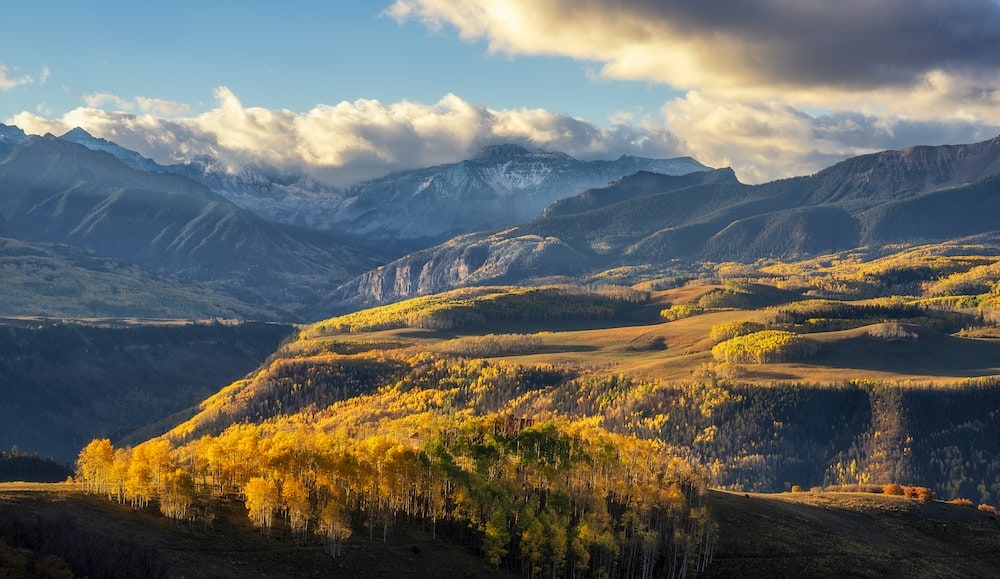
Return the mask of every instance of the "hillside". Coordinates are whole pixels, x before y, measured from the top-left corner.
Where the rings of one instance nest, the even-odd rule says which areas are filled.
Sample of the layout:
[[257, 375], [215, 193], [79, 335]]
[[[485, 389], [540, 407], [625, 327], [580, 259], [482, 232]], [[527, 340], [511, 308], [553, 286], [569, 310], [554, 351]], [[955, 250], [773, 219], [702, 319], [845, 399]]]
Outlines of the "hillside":
[[740, 184], [730, 170], [711, 171], [677, 178], [640, 173], [554, 204], [534, 221], [499, 231], [457, 237], [441, 245], [402, 258], [356, 278], [339, 289], [328, 309], [333, 312], [469, 285], [535, 283], [540, 279], [580, 280], [604, 270], [625, 267], [654, 267], [669, 263], [695, 272], [703, 260], [753, 262], [758, 259], [795, 259], [858, 248], [949, 241], [996, 232], [1000, 186], [1000, 138], [977, 144], [936, 147], [917, 147], [849, 159], [816, 174], [752, 186]]
[[[226, 510], [209, 527], [173, 524], [151, 513], [139, 512], [56, 485], [0, 485], [0, 531], [0, 571], [17, 576], [16, 571], [62, 564], [77, 574], [109, 574], [117, 563], [143, 567], [145, 576], [201, 576], [239, 572], [252, 576], [355, 575], [377, 576], [508, 577], [518, 574], [494, 568], [475, 555], [473, 549], [442, 538], [434, 539], [415, 527], [400, 528], [388, 544], [359, 537], [348, 540], [341, 557], [331, 558], [317, 545], [301, 545], [282, 535], [263, 537], [243, 516], [238, 505]], [[886, 577], [990, 576], [1000, 573], [1000, 524], [972, 508], [941, 503], [919, 503], [913, 499], [854, 493], [808, 493], [773, 495], [710, 492], [707, 506], [719, 521], [718, 542], [713, 560], [699, 577], [758, 576], [828, 577], [833, 576]], [[22, 533], [16, 539], [8, 532], [10, 524], [19, 524], [50, 536], [45, 546]], [[78, 531], [73, 541], [53, 530]], [[58, 559], [41, 560], [43, 551]]]
[[947, 576], [986, 577], [1000, 575], [1000, 524], [995, 517], [968, 507], [937, 502], [923, 503], [908, 498], [860, 493], [799, 493], [772, 495], [712, 492], [708, 503], [720, 524], [719, 541], [713, 562], [703, 576], [709, 577], [762, 576], [829, 577], [942, 577]]
[[469, 546], [434, 539], [415, 528], [400, 529], [391, 545], [377, 541], [355, 540], [345, 547], [343, 556], [331, 559], [319, 544], [301, 544], [286, 536], [265, 537], [250, 525], [242, 505], [233, 504], [219, 510], [219, 516], [208, 525], [192, 524], [179, 525], [150, 512], [138, 511], [78, 492], [77, 488], [65, 485], [0, 484], [0, 575], [7, 577], [35, 577], [67, 568], [77, 576], [207, 577], [216, 576], [290, 577], [313, 576], [359, 576], [510, 577], [486, 564]]
[[184, 411], [228, 383], [258, 366], [293, 329], [288, 325], [254, 323], [238, 324], [200, 323], [151, 324], [102, 322], [51, 322], [27, 319], [7, 320], [0, 324], [0, 387], [5, 401], [0, 407], [0, 449], [15, 447], [26, 453], [35, 453], [71, 464], [82, 446], [93, 437], [110, 437], [118, 441], [142, 431], [146, 437], [185, 418]]
[[[809, 575], [854, 573], [856, 559], [892, 575], [896, 556], [914, 561], [896, 566], [907, 576], [926, 552], [932, 569], [954, 545], [940, 528], [957, 523], [983, 533], [1000, 490], [1000, 440], [995, 413], [1000, 404], [999, 256], [995, 246], [942, 244], [904, 248], [887, 255], [838, 254], [794, 262], [720, 263], [693, 280], [647, 281], [635, 287], [491, 286], [460, 289], [339, 316], [304, 327], [262, 366], [204, 400], [186, 422], [133, 447], [95, 438], [82, 450], [77, 472], [86, 489], [141, 509], [154, 504], [167, 518], [204, 523], [218, 512], [244, 513], [260, 531], [322, 545], [336, 559], [358, 541], [391, 543], [402, 529], [418, 527], [450, 541], [467, 539], [488, 563], [524, 575], [578, 569], [619, 575], [784, 572]], [[756, 503], [741, 512], [742, 493], [803, 489], [814, 490]], [[859, 490], [958, 501], [980, 509], [852, 493]], [[743, 517], [758, 517], [774, 527], [745, 538]], [[783, 535], [800, 531], [814, 522], [800, 549]], [[996, 563], [968, 554], [969, 566]], [[720, 495], [709, 488], [733, 490], [736, 495]]]
[[[30, 137], [11, 146], [0, 160], [0, 214], [2, 235], [30, 244], [64, 244], [104, 258], [137, 266], [149, 273], [186, 285], [222, 293], [258, 307], [300, 313], [320, 295], [376, 263], [368, 253], [330, 239], [271, 224], [188, 179], [174, 175], [133, 170], [113, 156], [50, 136]], [[132, 311], [130, 315], [152, 315], [149, 311]]]
[[252, 304], [223, 293], [154, 274], [135, 265], [63, 244], [27, 243], [14, 239], [0, 237], [0, 276], [3, 280], [2, 316], [38, 316], [50, 318], [99, 318], [134, 317], [172, 319], [204, 319], [213, 318], [267, 320], [273, 321], [289, 318], [292, 314], [264, 304]]

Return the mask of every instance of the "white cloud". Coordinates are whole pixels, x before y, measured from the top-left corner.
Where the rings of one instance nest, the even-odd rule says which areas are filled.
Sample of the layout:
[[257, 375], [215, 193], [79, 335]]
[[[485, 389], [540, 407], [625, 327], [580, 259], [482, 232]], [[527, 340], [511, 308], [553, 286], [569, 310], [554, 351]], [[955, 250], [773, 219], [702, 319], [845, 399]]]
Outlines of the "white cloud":
[[714, 166], [732, 166], [744, 182], [757, 183], [790, 176], [810, 174], [848, 157], [888, 149], [897, 149], [920, 144], [965, 143], [982, 141], [1000, 134], [1000, 119], [988, 123], [975, 119], [918, 120], [890, 114], [867, 114], [849, 111], [810, 113], [777, 100], [761, 103], [743, 103], [714, 98], [693, 91], [666, 104], [662, 112], [665, 124], [675, 134], [681, 136], [679, 146], [704, 163]]
[[12, 71], [4, 64], [0, 63], [0, 91], [7, 91], [17, 87], [29, 84], [34, 83], [35, 79], [30, 75], [22, 75], [18, 76], [18, 71]]
[[[61, 134], [77, 126], [165, 163], [188, 161], [201, 154], [211, 155], [232, 170], [248, 164], [300, 169], [317, 178], [340, 186], [380, 176], [392, 171], [460, 161], [487, 145], [512, 142], [534, 149], [558, 150], [583, 159], [618, 157], [622, 154], [668, 157], [683, 155], [673, 135], [661, 126], [644, 129], [621, 122], [609, 128], [539, 109], [515, 109], [497, 110], [470, 103], [455, 95], [447, 95], [434, 105], [404, 101], [390, 104], [368, 99], [318, 106], [304, 113], [245, 106], [231, 90], [218, 88], [215, 108], [194, 116], [185, 106], [151, 99], [123, 100], [111, 94], [88, 95], [87, 106], [75, 109], [57, 118], [48, 118], [25, 111], [6, 120], [28, 132]], [[98, 107], [110, 104], [120, 109], [111, 113]]]
[[121, 110], [133, 110], [135, 105], [132, 103], [113, 94], [101, 92], [83, 95], [82, 99], [88, 107], [94, 108], [98, 108], [108, 104]]
[[110, 94], [89, 95], [88, 103], [119, 107], [113, 113], [94, 106], [79, 107], [56, 118], [25, 111], [6, 120], [30, 133], [62, 134], [77, 126], [164, 163], [188, 162], [199, 155], [210, 155], [232, 171], [249, 164], [301, 170], [322, 181], [343, 186], [398, 170], [455, 162], [470, 157], [483, 146], [511, 142], [533, 149], [562, 151], [581, 159], [609, 159], [625, 154], [664, 158], [689, 155], [711, 166], [732, 166], [743, 182], [756, 183], [778, 178], [812, 173], [844, 158], [863, 153], [918, 144], [962, 143], [988, 139], [1000, 132], [1000, 121], [984, 122], [976, 115], [957, 109], [946, 119], [922, 119], [877, 112], [835, 110], [818, 112], [790, 105], [779, 99], [763, 102], [738, 102], [695, 91], [666, 103], [658, 115], [621, 112], [609, 120], [609, 128], [541, 109], [491, 109], [449, 94], [432, 105], [406, 101], [388, 104], [368, 99], [318, 106], [304, 113], [245, 106], [231, 90], [218, 88], [215, 108], [194, 116], [186, 105], [144, 98], [127, 101]]
[[733, 165], [742, 179], [753, 182], [811, 172], [844, 157], [865, 152], [914, 144], [901, 139], [921, 136], [927, 144], [970, 142], [995, 136], [1000, 128], [1000, 4], [992, 0], [816, 0], [769, 0], [749, 3], [744, 0], [623, 0], [612, 3], [595, 0], [398, 0], [384, 12], [401, 23], [416, 21], [437, 32], [452, 29], [465, 41], [486, 41], [489, 52], [516, 55], [557, 55], [582, 61], [589, 75], [612, 79], [646, 80], [686, 91], [686, 95], [665, 104], [662, 117], [615, 124], [645, 134], [676, 135], [678, 148], [711, 165]]
[[191, 106], [185, 104], [161, 99], [142, 97], [136, 97], [135, 101], [138, 109], [144, 113], [149, 113], [160, 114], [166, 116], [174, 116], [188, 114], [192, 112]]

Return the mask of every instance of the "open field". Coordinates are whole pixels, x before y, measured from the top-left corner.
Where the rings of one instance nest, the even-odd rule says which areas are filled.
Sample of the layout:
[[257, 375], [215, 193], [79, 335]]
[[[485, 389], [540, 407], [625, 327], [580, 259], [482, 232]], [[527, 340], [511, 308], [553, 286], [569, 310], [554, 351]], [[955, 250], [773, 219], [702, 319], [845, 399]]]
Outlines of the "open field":
[[[594, 371], [635, 375], [649, 379], [686, 380], [700, 377], [704, 367], [712, 362], [712, 348], [716, 343], [708, 338], [712, 326], [740, 320], [761, 320], [772, 314], [764, 310], [726, 310], [707, 313], [675, 321], [598, 328], [536, 331], [532, 324], [505, 324], [468, 331], [439, 332], [412, 328], [353, 333], [344, 339], [362, 342], [395, 342], [434, 351], [436, 343], [459, 336], [489, 333], [520, 333], [539, 337], [543, 346], [536, 352], [503, 357], [509, 361], [526, 364], [549, 364], [589, 369]], [[1000, 374], [1000, 340], [995, 337], [967, 337], [926, 330], [915, 339], [879, 339], [868, 334], [866, 326], [849, 330], [810, 333], [808, 337], [820, 343], [821, 347], [815, 356], [806, 360], [745, 366], [740, 381], [761, 384], [777, 381], [820, 383], [837, 383], [850, 380], [908, 381], [923, 384], [943, 384], [965, 379]]]

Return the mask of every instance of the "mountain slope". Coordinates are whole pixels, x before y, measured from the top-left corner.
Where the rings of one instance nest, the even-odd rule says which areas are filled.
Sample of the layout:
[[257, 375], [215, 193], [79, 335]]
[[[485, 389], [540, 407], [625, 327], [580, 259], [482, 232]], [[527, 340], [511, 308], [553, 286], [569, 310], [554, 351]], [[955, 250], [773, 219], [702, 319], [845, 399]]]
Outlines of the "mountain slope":
[[531, 151], [511, 144], [486, 147], [472, 158], [462, 162], [400, 172], [357, 184], [344, 190], [329, 186], [296, 172], [249, 166], [232, 173], [210, 157], [202, 156], [189, 163], [162, 166], [130, 150], [76, 128], [59, 138], [109, 153], [131, 167], [146, 172], [181, 175], [199, 183], [223, 197], [269, 221], [335, 233], [353, 239], [355, 243], [412, 250], [436, 243], [455, 235], [504, 227], [534, 219], [547, 205], [593, 187], [597, 187], [639, 171], [681, 176], [710, 169], [692, 158], [654, 159], [623, 156], [616, 160], [583, 162], [559, 152]]
[[259, 365], [294, 328], [287, 325], [261, 324], [94, 325], [81, 323], [44, 323], [0, 324], [0, 387], [5, 401], [0, 407], [0, 449], [16, 446], [27, 452], [50, 456], [67, 463], [73, 462], [81, 446], [94, 437], [112, 437], [117, 440], [134, 431], [159, 423], [170, 425], [169, 417], [194, 405], [224, 385]]
[[532, 152], [515, 145], [501, 145], [484, 148], [473, 158], [459, 163], [397, 173], [352, 187], [347, 193], [347, 204], [343, 213], [336, 216], [334, 226], [355, 228], [350, 232], [384, 242], [416, 242], [426, 239], [443, 239], [456, 234], [506, 227], [532, 219], [553, 202], [642, 170], [675, 175], [704, 171], [709, 169], [691, 158], [660, 160], [624, 156], [614, 161], [582, 162], [562, 153], [538, 151]]
[[827, 253], [867, 245], [940, 241], [984, 234], [1000, 227], [1000, 137], [979, 144], [914, 148], [852, 158], [816, 174], [752, 186], [740, 184], [730, 170], [718, 170], [676, 177], [637, 173], [609, 185], [552, 204], [538, 219], [506, 230], [459, 237], [437, 247], [418, 252], [362, 275], [341, 288], [329, 305], [330, 311], [440, 291], [455, 286], [494, 283], [529, 283], [534, 279], [551, 276], [580, 276], [612, 268], [678, 262], [693, 264], [700, 260], [749, 262], [761, 258], [780, 258]]
[[0, 164], [0, 210], [6, 235], [31, 243], [61, 243], [134, 264], [155, 273], [189, 283], [207, 286], [256, 304], [299, 311], [318, 295], [373, 263], [366, 254], [269, 223], [183, 176], [132, 170], [110, 155], [49, 136], [29, 138], [11, 148]]

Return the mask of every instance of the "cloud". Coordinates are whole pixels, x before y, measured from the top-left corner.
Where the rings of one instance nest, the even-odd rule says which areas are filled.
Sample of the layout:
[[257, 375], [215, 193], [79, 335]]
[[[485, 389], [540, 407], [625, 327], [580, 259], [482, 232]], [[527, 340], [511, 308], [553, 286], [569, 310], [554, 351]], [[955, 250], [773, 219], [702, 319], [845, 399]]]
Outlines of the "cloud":
[[4, 64], [0, 63], [0, 91], [7, 91], [20, 86], [34, 83], [35, 79], [30, 75], [24, 75], [18, 76], [18, 71], [12, 71]]
[[898, 84], [912, 85], [934, 70], [957, 68], [971, 73], [996, 72], [1000, 66], [1000, 5], [990, 0], [841, 0], [804, 3], [797, 0], [769, 0], [751, 3], [740, 0], [682, 0], [668, 3], [657, 0], [630, 0], [611, 4], [595, 0], [399, 0], [386, 11], [398, 20], [417, 18], [431, 26], [453, 25], [464, 39], [487, 38], [491, 50], [519, 54], [556, 54], [608, 63], [605, 70], [614, 77], [650, 79], [685, 88], [713, 84], [710, 77], [721, 74], [721, 83], [765, 83], [783, 85], [873, 87]]
[[84, 95], [82, 99], [88, 107], [97, 108], [109, 104], [121, 110], [134, 110], [134, 104], [111, 93], [93, 93]]
[[517, 56], [552, 55], [581, 60], [589, 78], [650, 81], [684, 91], [685, 95], [665, 103], [660, 117], [619, 121], [617, 126], [673, 142], [672, 148], [685, 151], [710, 166], [733, 166], [744, 181], [755, 182], [812, 172], [851, 155], [921, 143], [974, 142], [1000, 133], [1000, 4], [994, 0], [840, 0], [764, 0], [756, 3], [743, 0], [624, 0], [612, 3], [596, 0], [397, 0], [384, 13], [402, 24], [415, 21], [433, 31], [454, 30], [463, 41], [485, 41], [489, 52]]
[[810, 113], [777, 100], [759, 103], [744, 103], [715, 98], [693, 91], [666, 104], [662, 109], [663, 121], [674, 134], [682, 136], [677, 145], [702, 162], [714, 166], [731, 166], [744, 182], [757, 183], [797, 175], [811, 174], [848, 157], [889, 149], [897, 149], [920, 144], [965, 143], [983, 141], [1000, 134], [1000, 119], [987, 123], [976, 120], [916, 120], [890, 115], [874, 115], [853, 111]]
[[540, 109], [491, 109], [450, 94], [432, 105], [406, 101], [388, 104], [370, 98], [318, 106], [304, 113], [245, 106], [230, 89], [218, 88], [215, 108], [194, 116], [188, 106], [154, 99], [127, 101], [110, 94], [89, 95], [88, 103], [119, 106], [123, 110], [109, 111], [93, 106], [80, 107], [53, 119], [27, 111], [5, 120], [33, 134], [62, 134], [77, 126], [164, 163], [186, 162], [207, 154], [232, 171], [251, 165], [298, 170], [327, 183], [344, 186], [395, 171], [461, 161], [488, 144], [515, 143], [533, 149], [561, 151], [582, 159], [610, 159], [625, 154], [661, 158], [689, 155], [712, 167], [732, 166], [742, 181], [753, 183], [814, 172], [850, 156], [919, 144], [964, 143], [986, 140], [1000, 133], [1000, 120], [985, 122], [975, 116], [925, 120], [856, 111], [817, 111], [791, 105], [779, 99], [762, 102], [738, 102], [693, 90], [665, 104], [659, 113], [642, 116], [631, 113], [616, 114], [607, 127]]
[[486, 40], [490, 51], [518, 55], [560, 55], [599, 65], [601, 74], [609, 78], [653, 81], [677, 88], [744, 101], [762, 102], [777, 99], [803, 106], [853, 108], [863, 106], [927, 117], [942, 101], [970, 109], [972, 114], [996, 113], [995, 89], [1000, 85], [1000, 4], [992, 0], [822, 0], [814, 2], [795, 0], [765, 0], [757, 3], [740, 0], [629, 0], [612, 3], [595, 0], [397, 0], [385, 13], [401, 22], [416, 20], [436, 31], [452, 26], [464, 40]]
[[136, 97], [135, 101], [138, 109], [144, 113], [154, 113], [169, 116], [177, 116], [191, 113], [192, 109], [189, 105], [161, 99], [142, 97]]
[[[541, 109], [493, 109], [470, 103], [451, 93], [432, 105], [406, 101], [389, 104], [369, 99], [318, 106], [304, 113], [245, 106], [230, 89], [218, 88], [215, 108], [194, 116], [187, 107], [153, 99], [124, 100], [109, 94], [88, 95], [86, 105], [50, 119], [27, 111], [6, 120], [33, 134], [61, 134], [77, 126], [164, 163], [189, 161], [200, 155], [210, 155], [232, 171], [249, 164], [301, 170], [322, 181], [343, 186], [398, 170], [455, 162], [468, 158], [484, 146], [501, 143], [516, 143], [531, 149], [558, 150], [583, 159], [609, 158], [627, 154], [663, 157], [681, 156], [677, 138], [660, 124], [618, 122], [608, 128]], [[98, 107], [113, 105], [120, 110], [110, 112]]]

